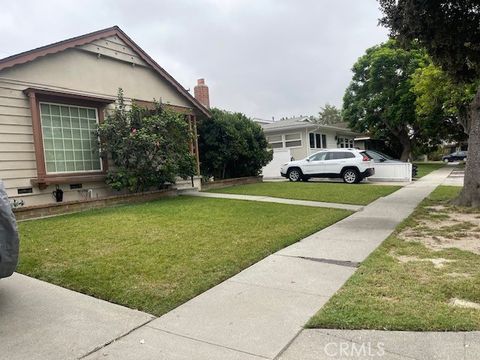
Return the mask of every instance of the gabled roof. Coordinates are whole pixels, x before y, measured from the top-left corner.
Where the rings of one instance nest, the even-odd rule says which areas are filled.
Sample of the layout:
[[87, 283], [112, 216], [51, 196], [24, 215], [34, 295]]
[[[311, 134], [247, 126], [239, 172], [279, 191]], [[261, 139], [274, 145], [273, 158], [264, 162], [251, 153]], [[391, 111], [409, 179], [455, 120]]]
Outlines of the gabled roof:
[[348, 124], [344, 123], [338, 123], [330, 125], [322, 125], [315, 122], [309, 117], [303, 116], [299, 117], [290, 118], [266, 124], [261, 125], [265, 132], [269, 132], [286, 130], [295, 129], [313, 129], [313, 128], [334, 130], [342, 133], [354, 135], [360, 135], [348, 128]]
[[4, 69], [29, 62], [43, 56], [63, 51], [67, 49], [87, 44], [93, 41], [116, 35], [134, 50], [142, 60], [148, 64], [161, 76], [183, 95], [199, 110], [204, 114], [209, 117], [211, 116], [210, 112], [197, 100], [157, 63], [127, 35], [117, 26], [108, 28], [72, 38], [44, 46], [14, 55], [8, 57], [0, 60], [0, 71]]
[[272, 130], [277, 129], [279, 130], [284, 128], [301, 127], [310, 127], [315, 126], [309, 118], [309, 117], [304, 116], [306, 117], [295, 117], [273, 122], [267, 124], [263, 124], [262, 127], [265, 130]]

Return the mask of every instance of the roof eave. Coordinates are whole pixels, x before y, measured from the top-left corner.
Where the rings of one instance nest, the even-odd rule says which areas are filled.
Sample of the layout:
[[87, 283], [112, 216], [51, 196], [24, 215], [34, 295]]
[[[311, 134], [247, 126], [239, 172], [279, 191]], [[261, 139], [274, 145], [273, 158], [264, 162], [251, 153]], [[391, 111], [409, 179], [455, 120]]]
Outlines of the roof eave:
[[275, 127], [263, 128], [264, 131], [279, 131], [283, 130], [302, 129], [314, 128], [323, 129], [333, 130], [339, 132], [347, 134], [355, 135], [359, 135], [361, 133], [357, 133], [347, 129], [324, 125], [320, 125], [312, 123], [303, 123], [301, 124], [296, 124], [288, 126], [280, 127]]

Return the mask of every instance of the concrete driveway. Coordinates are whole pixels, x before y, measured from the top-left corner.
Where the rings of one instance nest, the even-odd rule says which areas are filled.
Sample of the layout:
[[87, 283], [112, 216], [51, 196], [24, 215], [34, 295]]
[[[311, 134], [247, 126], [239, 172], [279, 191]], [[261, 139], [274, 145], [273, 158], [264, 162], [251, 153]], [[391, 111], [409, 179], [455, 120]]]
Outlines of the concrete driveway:
[[14, 360], [19, 359], [60, 360], [81, 358], [152, 320], [153, 316], [145, 313], [133, 310], [72, 291], [19, 274], [14, 274], [12, 277], [0, 280], [0, 359]]

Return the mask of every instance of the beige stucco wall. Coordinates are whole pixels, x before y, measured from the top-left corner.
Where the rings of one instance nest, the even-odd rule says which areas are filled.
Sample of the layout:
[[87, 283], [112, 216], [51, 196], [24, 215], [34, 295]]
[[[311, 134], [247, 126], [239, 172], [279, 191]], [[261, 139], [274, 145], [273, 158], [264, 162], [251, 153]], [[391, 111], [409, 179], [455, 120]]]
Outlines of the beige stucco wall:
[[[109, 38], [81, 49], [71, 49], [43, 57], [31, 62], [0, 71], [0, 175], [11, 198], [24, 201], [26, 206], [54, 202], [51, 194], [55, 187], [51, 186], [42, 191], [33, 185], [33, 194], [18, 195], [17, 189], [32, 187], [30, 180], [37, 177], [30, 108], [28, 100], [23, 90], [29, 87], [40, 87], [58, 91], [81, 93], [86, 95], [116, 97], [119, 87], [123, 89], [126, 98], [150, 101], [154, 99], [174, 105], [192, 107], [191, 103], [171, 85], [140, 59], [131, 57], [135, 54], [118, 39]], [[110, 194], [110, 189], [103, 183], [83, 183], [83, 190], [91, 188], [93, 197], [100, 197]], [[59, 186], [65, 191], [64, 200], [78, 200], [85, 196], [84, 192], [70, 189], [68, 184]]]

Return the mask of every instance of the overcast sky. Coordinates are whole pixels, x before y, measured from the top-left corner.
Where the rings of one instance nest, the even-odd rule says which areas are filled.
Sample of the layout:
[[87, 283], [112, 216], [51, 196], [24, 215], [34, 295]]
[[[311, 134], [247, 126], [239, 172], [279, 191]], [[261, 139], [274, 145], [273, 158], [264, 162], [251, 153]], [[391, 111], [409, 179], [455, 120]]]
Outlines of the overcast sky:
[[316, 114], [325, 103], [341, 106], [343, 93], [351, 78], [351, 68], [356, 59], [369, 47], [387, 39], [387, 31], [377, 25], [380, 14], [376, 0], [160, 0], [154, 1], [134, 0], [75, 0], [23, 0], [19, 1], [3, 1], [0, 13], [0, 58], [71, 37], [114, 25], [118, 25], [136, 42], [185, 87], [193, 89], [197, 78], [204, 77], [210, 88], [210, 99], [212, 106], [245, 113], [249, 116], [265, 118]]

